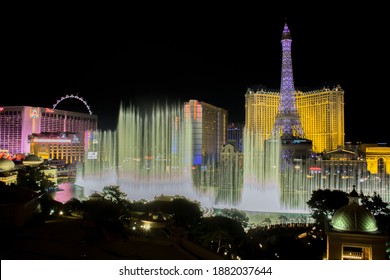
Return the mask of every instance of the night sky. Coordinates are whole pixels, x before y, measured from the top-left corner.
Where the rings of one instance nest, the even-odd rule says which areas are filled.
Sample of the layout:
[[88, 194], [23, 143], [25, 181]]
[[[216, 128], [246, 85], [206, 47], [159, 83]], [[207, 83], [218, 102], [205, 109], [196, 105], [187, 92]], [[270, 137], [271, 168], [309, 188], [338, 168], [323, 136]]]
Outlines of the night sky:
[[[68, 8], [48, 7], [31, 12], [27, 9], [7, 11], [2, 40], [2, 63], [3, 73], [0, 106], [20, 105], [52, 107], [61, 96], [76, 94], [85, 99], [99, 119], [99, 129], [115, 129], [120, 102], [142, 106], [156, 102], [198, 100], [227, 109], [230, 121], [245, 121], [245, 94], [248, 87], [260, 84], [279, 91], [282, 56], [280, 38], [286, 18], [292, 37], [292, 57], [295, 88], [305, 90], [340, 84], [345, 92], [345, 141], [359, 141], [372, 143], [383, 142], [389, 143], [388, 102], [385, 98], [388, 91], [388, 53], [386, 41], [388, 25], [384, 7], [357, 6], [352, 10], [342, 9], [337, 6], [295, 8], [278, 6], [273, 9], [259, 6], [241, 5], [235, 3], [230, 6], [157, 6], [149, 2], [150, 7], [100, 7], [96, 10], [91, 7]], [[87, 109], [77, 100], [71, 99], [59, 103], [58, 109], [79, 111], [87, 113]]]

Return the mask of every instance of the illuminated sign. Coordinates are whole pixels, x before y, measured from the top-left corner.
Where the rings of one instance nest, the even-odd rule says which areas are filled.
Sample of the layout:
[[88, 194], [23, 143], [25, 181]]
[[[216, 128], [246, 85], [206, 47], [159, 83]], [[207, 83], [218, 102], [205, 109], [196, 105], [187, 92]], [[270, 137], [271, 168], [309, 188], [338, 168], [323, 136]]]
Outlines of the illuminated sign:
[[45, 108], [45, 112], [52, 113], [54, 113], [54, 110], [53, 109]]
[[31, 112], [31, 118], [33, 118], [34, 119], [39, 117], [38, 109], [37, 108], [33, 108]]
[[99, 152], [88, 152], [87, 158], [90, 159], [97, 159], [98, 153]]
[[38, 143], [71, 143], [71, 139], [51, 139], [45, 138], [47, 139], [43, 138], [35, 138], [33, 141], [33, 142]]
[[321, 171], [321, 168], [319, 167], [310, 167], [310, 171]]
[[73, 141], [71, 142], [76, 143], [80, 143], [80, 141], [78, 137], [76, 136], [78, 135], [73, 135]]

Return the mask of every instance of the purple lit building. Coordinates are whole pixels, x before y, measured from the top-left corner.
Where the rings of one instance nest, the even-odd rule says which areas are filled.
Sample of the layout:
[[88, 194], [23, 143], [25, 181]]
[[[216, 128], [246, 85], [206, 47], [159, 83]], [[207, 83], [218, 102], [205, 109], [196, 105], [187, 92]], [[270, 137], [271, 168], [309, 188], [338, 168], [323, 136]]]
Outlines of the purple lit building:
[[[25, 106], [6, 106], [0, 108], [0, 149], [8, 151], [10, 155], [23, 154], [31, 153], [30, 149], [29, 136], [33, 134], [37, 134], [49, 132], [56, 133], [67, 132], [78, 133], [82, 139], [86, 131], [91, 130], [97, 130], [97, 125], [98, 117], [95, 115], [82, 113], [48, 108]], [[83, 139], [79, 140], [83, 143]], [[45, 144], [50, 145], [50, 143]]]

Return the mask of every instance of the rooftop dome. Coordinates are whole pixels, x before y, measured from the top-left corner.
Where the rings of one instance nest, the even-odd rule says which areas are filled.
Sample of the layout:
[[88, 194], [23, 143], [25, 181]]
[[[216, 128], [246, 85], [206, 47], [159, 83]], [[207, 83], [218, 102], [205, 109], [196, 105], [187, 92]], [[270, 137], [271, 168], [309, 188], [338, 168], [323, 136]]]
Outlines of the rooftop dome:
[[8, 159], [2, 158], [0, 160], [0, 170], [7, 171], [13, 170], [15, 167], [15, 165], [13, 161]]
[[372, 213], [363, 206], [359, 205], [358, 200], [358, 196], [354, 186], [353, 191], [349, 195], [349, 204], [342, 207], [335, 212], [332, 219], [332, 225], [334, 229], [344, 231], [367, 232], [373, 232], [378, 229], [375, 218]]
[[26, 157], [23, 161], [23, 164], [26, 165], [37, 165], [43, 162], [43, 159], [35, 155], [31, 154], [27, 156]]
[[42, 158], [39, 157], [35, 155], [31, 154], [27, 156], [26, 155], [25, 161], [42, 161]]

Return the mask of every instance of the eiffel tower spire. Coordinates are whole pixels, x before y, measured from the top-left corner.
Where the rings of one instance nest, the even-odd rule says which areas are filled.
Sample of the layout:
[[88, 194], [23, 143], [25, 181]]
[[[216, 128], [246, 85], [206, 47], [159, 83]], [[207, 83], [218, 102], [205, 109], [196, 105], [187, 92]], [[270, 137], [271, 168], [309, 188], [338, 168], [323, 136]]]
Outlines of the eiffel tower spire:
[[304, 134], [296, 106], [295, 97], [295, 91], [293, 78], [293, 74], [291, 52], [291, 48], [292, 38], [287, 23], [285, 23], [281, 38], [282, 48], [282, 67], [281, 76], [280, 97], [279, 106], [271, 136], [274, 139], [279, 137], [282, 139], [290, 139], [295, 137], [304, 138]]

